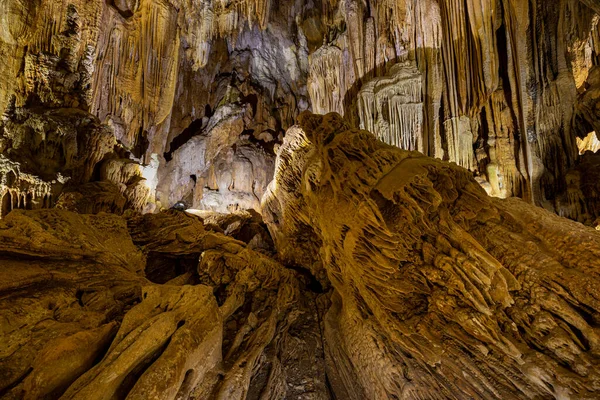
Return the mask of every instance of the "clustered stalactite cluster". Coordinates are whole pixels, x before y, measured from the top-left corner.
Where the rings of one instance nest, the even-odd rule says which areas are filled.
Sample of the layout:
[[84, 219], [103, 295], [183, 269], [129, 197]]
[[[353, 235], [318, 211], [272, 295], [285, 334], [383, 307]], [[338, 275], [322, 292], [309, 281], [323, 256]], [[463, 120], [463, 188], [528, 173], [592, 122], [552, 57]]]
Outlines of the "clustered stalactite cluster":
[[410, 64], [396, 64], [390, 72], [391, 77], [375, 78], [362, 86], [359, 95], [359, 104], [358, 108], [361, 127], [376, 134], [379, 139], [389, 144], [408, 150], [417, 150], [421, 152], [426, 152], [423, 141], [423, 127], [424, 117], [422, 97], [422, 84], [421, 75], [417, 69]]
[[[304, 41], [293, 28], [295, 13], [309, 7], [298, 2], [273, 9], [271, 1], [131, 1], [122, 0], [60, 3], [45, 1], [22, 3], [15, 0], [2, 4], [3, 22], [0, 50], [3, 74], [0, 80], [0, 110], [6, 110], [7, 118], [36, 108], [80, 110], [91, 114], [106, 126], [118, 143], [110, 158], [130, 159], [140, 164], [149, 194], [143, 209], [171, 206], [178, 201], [185, 200], [199, 207], [204, 189], [212, 178], [204, 172], [221, 164], [237, 146], [247, 147], [257, 163], [272, 163], [275, 145], [300, 111], [310, 107], [305, 83], [307, 66]], [[241, 128], [236, 132], [241, 142], [231, 141], [197, 165], [190, 165], [188, 174], [176, 184], [188, 189], [177, 198], [173, 198], [168, 188], [158, 185], [172, 178], [178, 167], [168, 158], [192, 137], [219, 136], [211, 129], [234, 117]], [[225, 194], [223, 201], [233, 208], [256, 207], [268, 182], [257, 171], [250, 188]], [[100, 166], [95, 166], [94, 173], [87, 181], [98, 181]], [[271, 14], [277, 22], [268, 24]], [[243, 160], [244, 154], [234, 155]]]
[[267, 0], [3, 0], [0, 7], [0, 395], [7, 399], [287, 399], [308, 398], [331, 399], [591, 399], [600, 394], [600, 239], [594, 227], [600, 226], [600, 27], [600, 6], [593, 0], [298, 0], [279, 2]]
[[[317, 99], [319, 104], [334, 104], [328, 111], [317, 106], [317, 112], [344, 110], [347, 119], [356, 126], [366, 127], [388, 143], [407, 149], [415, 148], [427, 155], [455, 162], [475, 173], [490, 195], [502, 197], [518, 196], [557, 211], [566, 204], [566, 172], [578, 164], [575, 136], [585, 137], [593, 130], [586, 121], [597, 120], [589, 106], [595, 103], [590, 92], [597, 86], [587, 77], [597, 62], [597, 18], [588, 5], [578, 1], [565, 1], [555, 4], [533, 1], [403, 1], [388, 5], [385, 1], [338, 3], [329, 1], [329, 29], [336, 38], [326, 43], [341, 50], [337, 60], [343, 67], [329, 70], [339, 75], [325, 79], [311, 76], [308, 81], [323, 82], [320, 88], [311, 90], [311, 97]], [[387, 83], [389, 91], [400, 90], [411, 78], [393, 80], [398, 65], [409, 62], [419, 70], [421, 83], [420, 98], [413, 102], [423, 104], [423, 122], [417, 130], [407, 117], [407, 107], [391, 103], [388, 111], [374, 107], [364, 94]], [[586, 223], [592, 222], [595, 214], [581, 213], [572, 217]], [[387, 128], [402, 120], [406, 125], [395, 131]], [[338, 90], [332, 91], [330, 82], [337, 82]], [[343, 20], [345, 31], [337, 29]]]
[[[271, 163], [284, 131], [293, 124], [297, 114], [309, 108], [318, 113], [339, 112], [354, 126], [366, 128], [388, 143], [456, 163], [472, 171], [490, 195], [501, 197], [517, 196], [591, 225], [598, 215], [588, 204], [585, 208], [569, 203], [567, 173], [580, 164], [575, 137], [584, 138], [596, 129], [597, 78], [598, 8], [592, 1], [566, 0], [556, 5], [542, 2], [429, 0], [369, 1], [298, 0], [277, 5], [269, 1], [159, 1], [155, 0], [57, 3], [39, 0], [25, 4], [9, 0], [2, 5], [4, 29], [1, 38], [2, 68], [0, 110], [40, 107], [73, 108], [90, 112], [109, 128], [130, 159], [146, 166], [149, 209], [168, 207], [181, 200], [199, 208], [215, 202], [202, 200], [206, 193], [236, 184], [215, 185], [210, 172], [236, 146], [250, 146], [259, 159]], [[231, 141], [218, 152], [188, 165], [176, 184], [185, 189], [175, 196], [167, 187], [179, 167], [168, 158], [188, 142], [219, 135], [219, 118], [230, 118], [222, 109], [247, 108], [237, 115], [241, 142]], [[218, 192], [227, 209], [255, 207], [268, 182], [256, 175], [253, 190]]]
[[[18, 164], [11, 161], [0, 155], [0, 218], [5, 216], [11, 211], [17, 209], [27, 209], [50, 208], [53, 204], [52, 194], [54, 191], [51, 183], [47, 183], [35, 176], [21, 172]], [[60, 186], [62, 183], [56, 182]]]

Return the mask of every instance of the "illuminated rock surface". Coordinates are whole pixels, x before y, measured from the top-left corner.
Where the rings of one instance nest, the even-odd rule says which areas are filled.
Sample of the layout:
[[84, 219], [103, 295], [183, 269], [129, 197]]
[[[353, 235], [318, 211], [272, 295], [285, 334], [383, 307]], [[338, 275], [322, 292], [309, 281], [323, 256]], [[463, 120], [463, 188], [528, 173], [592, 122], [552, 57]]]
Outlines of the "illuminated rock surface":
[[589, 399], [600, 398], [600, 125], [600, 5], [597, 0], [68, 0], [1, 0], [0, 9], [0, 399]]
[[517, 199], [499, 200], [487, 196], [465, 169], [382, 144], [366, 131], [350, 130], [338, 115], [315, 116], [301, 114], [299, 126], [289, 130], [278, 158], [275, 178], [264, 200], [265, 217], [280, 255], [287, 262], [306, 266], [332, 291], [330, 308], [323, 318], [323, 332], [330, 383], [340, 398], [594, 398], [600, 388], [598, 343], [600, 235], [592, 229], [560, 218]]
[[[565, 204], [569, 187], [567, 172], [579, 164], [577, 140], [597, 130], [600, 75], [597, 65], [599, 50], [598, 6], [594, 1], [566, 0], [556, 4], [541, 1], [369, 0], [296, 0], [287, 2], [202, 0], [36, 1], [5, 0], [0, 7], [0, 112], [5, 113], [0, 128], [0, 150], [20, 165], [20, 170], [52, 185], [52, 173], [72, 167], [72, 160], [89, 139], [98, 147], [79, 178], [45, 190], [55, 203], [63, 189], [101, 179], [93, 164], [109, 159], [128, 159], [154, 171], [130, 194], [121, 191], [129, 203], [124, 207], [149, 211], [170, 207], [181, 200], [191, 207], [223, 211], [252, 208], [260, 212], [258, 203], [271, 177], [264, 176], [287, 129], [304, 109], [318, 113], [339, 112], [353, 127], [364, 127], [388, 143], [469, 168], [490, 194], [501, 198], [516, 196], [566, 216], [575, 204]], [[89, 119], [116, 141], [110, 145], [86, 123], [65, 127], [63, 117], [87, 114]], [[40, 188], [14, 194], [34, 196]], [[237, 151], [250, 144], [252, 155]], [[222, 165], [237, 164], [234, 174]], [[75, 171], [61, 171], [66, 179]], [[24, 160], [37, 160], [25, 166]]]
[[0, 367], [5, 372], [0, 382], [3, 398], [124, 399], [191, 399], [402, 398], [593, 398], [600, 393], [600, 292], [600, 235], [593, 229], [565, 219], [517, 199], [490, 198], [464, 168], [384, 144], [367, 131], [351, 130], [338, 114], [319, 116], [307, 113], [287, 133], [277, 159], [275, 175], [263, 200], [263, 213], [276, 248], [270, 246], [258, 215], [196, 212], [206, 218], [178, 211], [142, 215], [133, 213], [84, 215], [62, 210], [11, 211], [0, 223], [0, 297], [3, 313]]

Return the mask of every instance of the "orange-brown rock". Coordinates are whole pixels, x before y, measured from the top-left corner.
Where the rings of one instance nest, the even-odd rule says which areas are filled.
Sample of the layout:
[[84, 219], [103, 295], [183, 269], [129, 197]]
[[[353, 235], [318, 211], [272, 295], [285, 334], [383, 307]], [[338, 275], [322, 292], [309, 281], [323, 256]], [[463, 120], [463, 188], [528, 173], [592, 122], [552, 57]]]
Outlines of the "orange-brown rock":
[[263, 202], [264, 214], [282, 259], [303, 266], [332, 289], [331, 304], [322, 321], [328, 376], [337, 398], [364, 398], [595, 398], [600, 390], [598, 319], [600, 315], [599, 270], [600, 235], [593, 229], [564, 219], [517, 199], [500, 200], [488, 197], [465, 169], [381, 143], [368, 132], [351, 129], [336, 113], [322, 116], [302, 114], [298, 126], [289, 129], [278, 157], [275, 177]]

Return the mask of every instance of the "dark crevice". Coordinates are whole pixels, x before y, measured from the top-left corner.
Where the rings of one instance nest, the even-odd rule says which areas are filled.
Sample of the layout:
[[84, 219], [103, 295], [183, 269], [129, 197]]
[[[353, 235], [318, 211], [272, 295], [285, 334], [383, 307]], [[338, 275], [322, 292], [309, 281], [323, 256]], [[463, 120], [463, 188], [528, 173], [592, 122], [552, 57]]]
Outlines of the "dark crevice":
[[275, 144], [280, 143], [277, 139], [277, 135], [275, 131], [271, 129], [267, 129], [264, 131], [269, 133], [273, 136], [273, 140], [267, 142], [263, 140], [256, 138], [254, 134], [256, 130], [252, 129], [247, 129], [242, 132], [240, 136], [246, 135], [249, 142], [259, 148], [261, 148], [268, 154], [275, 154], [274, 150]]
[[321, 294], [325, 292], [325, 291], [321, 283], [313, 276], [309, 270], [304, 267], [296, 265], [291, 265], [287, 264], [286, 267], [295, 271], [298, 273], [305, 284], [307, 289], [314, 293]]
[[136, 136], [136, 141], [131, 151], [134, 157], [141, 159], [145, 154], [148, 148], [150, 143], [148, 139], [148, 132], [140, 128], [140, 130]]
[[244, 104], [250, 104], [252, 108], [252, 115], [255, 116], [257, 111], [258, 100], [258, 96], [256, 94], [252, 93], [245, 96], [241, 99], [241, 103]]
[[137, 364], [134, 368], [123, 380], [120, 386], [115, 392], [115, 398], [121, 400], [125, 399], [139, 379], [144, 373], [163, 353], [169, 345], [171, 340], [170, 336], [162, 346]]
[[214, 114], [214, 112], [209, 104], [207, 104], [205, 105], [205, 109], [204, 116], [207, 118], [211, 118]]
[[[247, 298], [243, 305], [238, 308], [225, 322], [223, 327], [222, 344], [222, 354], [226, 355], [229, 353], [241, 326], [247, 319], [248, 315], [252, 312], [252, 300]], [[241, 350], [242, 352], [244, 347], [242, 344], [237, 349], [232, 356], [226, 359], [227, 368], [231, 367], [232, 363], [235, 363]], [[226, 285], [222, 285], [220, 289], [226, 290]], [[247, 340], [246, 336], [243, 342]], [[256, 316], [260, 319], [260, 315]]]
[[181, 147], [186, 143], [193, 137], [198, 135], [202, 133], [202, 129], [203, 119], [196, 119], [186, 128], [177, 136], [172, 140], [169, 146], [169, 151], [165, 152], [163, 155], [166, 161], [168, 162], [172, 160], [172, 156], [175, 151]]
[[150, 252], [148, 255], [145, 271], [147, 279], [155, 283], [163, 284], [177, 277], [189, 272], [195, 275], [199, 254], [191, 254], [171, 256], [155, 252]]
[[82, 299], [84, 292], [83, 290], [77, 290], [76, 293], [76, 298], [78, 303], [80, 307], [84, 307], [85, 306]]
[[183, 398], [187, 398], [187, 397], [189, 393], [193, 388], [192, 386], [195, 376], [196, 378], [196, 374], [194, 369], [189, 369], [188, 371], [187, 369], [185, 376], [181, 385], [175, 398], [179, 399]]
[[583, 346], [583, 350], [587, 352], [588, 351], [590, 350], [590, 344], [587, 338], [583, 333], [583, 332], [573, 325], [563, 320], [562, 320], [567, 326], [570, 331], [575, 335], [582, 345]]
[[0, 398], [4, 398], [5, 394], [6, 395], [14, 388], [24, 381], [31, 372], [33, 371], [33, 367], [29, 367], [26, 371], [13, 382], [6, 387], [2, 389], [0, 389]]
[[581, 317], [585, 320], [587, 324], [594, 328], [600, 327], [600, 316], [591, 308], [585, 305], [580, 303], [576, 304], [570, 303], [571, 307], [573, 307]]

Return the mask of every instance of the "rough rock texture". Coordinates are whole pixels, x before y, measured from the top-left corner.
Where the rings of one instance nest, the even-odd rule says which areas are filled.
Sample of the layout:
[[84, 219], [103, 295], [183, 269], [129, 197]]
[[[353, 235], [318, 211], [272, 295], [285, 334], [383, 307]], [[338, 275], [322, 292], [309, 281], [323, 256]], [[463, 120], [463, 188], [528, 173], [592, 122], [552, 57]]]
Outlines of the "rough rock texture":
[[376, 78], [363, 85], [359, 93], [359, 107], [361, 123], [360, 127], [376, 134], [379, 139], [385, 142], [407, 150], [417, 150], [423, 153], [427, 152], [423, 143], [423, 112], [421, 75], [414, 65], [407, 63], [394, 65], [390, 72], [390, 77]]
[[[258, 141], [273, 142], [292, 124], [298, 112], [310, 107], [306, 90], [307, 45], [303, 34], [295, 29], [295, 14], [309, 7], [299, 1], [273, 7], [270, 1], [232, 2], [188, 0], [90, 1], [57, 2], [44, 0], [26, 2], [9, 0], [0, 5], [2, 28], [0, 35], [0, 109], [10, 121], [15, 110], [29, 112], [37, 107], [47, 110], [70, 109], [86, 111], [98, 118], [130, 159], [146, 167], [150, 166], [163, 181], [147, 181], [150, 192], [146, 202], [167, 208], [190, 194], [190, 190], [178, 198], [165, 187], [180, 166], [170, 160], [174, 152], [196, 135], [211, 136], [222, 142], [223, 123], [237, 123], [231, 141], [225, 140], [216, 154], [186, 169], [202, 170], [214, 162], [213, 158], [223, 159], [242, 134]], [[232, 191], [230, 203], [248, 205], [248, 191]], [[273, 158], [272, 142], [256, 164], [255, 171]], [[243, 123], [233, 115], [218, 114], [222, 108], [239, 108], [245, 116]], [[270, 178], [265, 181], [257, 170], [259, 198]], [[37, 142], [46, 143], [52, 149], [56, 139], [43, 137]], [[133, 196], [127, 201], [135, 203], [142, 196]], [[252, 175], [252, 168], [245, 167], [244, 175]], [[176, 185], [191, 186], [180, 178]], [[4, 153], [12, 144], [0, 145]], [[60, 162], [61, 155], [57, 153], [53, 162]], [[257, 207], [257, 199], [250, 201]], [[199, 199], [193, 205], [200, 207]]]
[[433, 0], [424, 1], [403, 0], [399, 1], [323, 1], [324, 45], [310, 54], [309, 85], [313, 111], [320, 113], [343, 111], [345, 117], [353, 126], [367, 129], [390, 144], [456, 163], [472, 171], [490, 194], [499, 197], [518, 196], [559, 213], [564, 204], [558, 202], [567, 187], [566, 172], [577, 164], [576, 136], [585, 136], [598, 118], [594, 107], [598, 84], [593, 71], [598, 61], [598, 6], [592, 1], [569, 0], [560, 2], [496, 0], [475, 1]]
[[[368, 129], [388, 143], [456, 163], [472, 171], [489, 194], [499, 197], [518, 196], [564, 215], [564, 194], [567, 190], [567, 172], [578, 164], [576, 137], [584, 138], [597, 126], [598, 56], [600, 49], [598, 6], [593, 0], [564, 0], [559, 2], [500, 0], [396, 0], [296, 0], [287, 2], [194, 0], [82, 1], [65, 2], [5, 0], [0, 9], [3, 30], [0, 34], [0, 109], [10, 117], [17, 110], [77, 108], [98, 117], [126, 153], [119, 155], [151, 169], [153, 180], [147, 178], [148, 196], [134, 195], [130, 203], [147, 211], [185, 201], [190, 207], [216, 209], [259, 207], [253, 197], [259, 197], [267, 183], [257, 171], [272, 161], [274, 148], [300, 111], [311, 109], [316, 113], [339, 112], [353, 126]], [[228, 159], [247, 138], [265, 152], [249, 159], [240, 174], [255, 182], [255, 190], [220, 190], [216, 207], [214, 176], [229, 174], [218, 160]], [[190, 151], [206, 152], [205, 142], [220, 144], [202, 156], [186, 157]], [[59, 154], [50, 157], [61, 163]]]
[[228, 213], [171, 211], [146, 215], [128, 211], [122, 216], [104, 213], [83, 215], [63, 210], [13, 210], [0, 223], [0, 332], [0, 396], [9, 399], [106, 399], [295, 399], [552, 398], [591, 399], [600, 394], [600, 235], [594, 230], [520, 200], [489, 198], [467, 169], [385, 144], [366, 131], [353, 129], [337, 114], [322, 116], [304, 113], [286, 135], [276, 161], [275, 177], [262, 201], [263, 214], [277, 250], [276, 256], [257, 212]]
[[600, 190], [600, 153], [594, 153], [588, 151], [581, 156], [580, 163], [572, 169], [568, 171], [566, 176], [568, 185], [566, 191], [558, 201], [563, 203], [560, 209], [560, 215], [600, 229]]
[[134, 399], [217, 398], [221, 399], [266, 398], [329, 398], [325, 380], [325, 365], [314, 294], [305, 290], [307, 279], [264, 255], [247, 248], [244, 243], [205, 228], [200, 218], [180, 212], [122, 218], [111, 214], [81, 215], [61, 210], [17, 211], [10, 213], [0, 224], [0, 301], [2, 311], [0, 353], [0, 397], [10, 399], [38, 399], [42, 398], [87, 399], [123, 398]]
[[[239, 209], [253, 209], [260, 210], [260, 199], [273, 175], [274, 161], [273, 146], [268, 147], [264, 140], [252, 140], [244, 128], [251, 108], [249, 104], [245, 107], [225, 105], [219, 108], [211, 118], [194, 136], [173, 152], [165, 166], [157, 171], [157, 196], [166, 204], [173, 204], [180, 200], [192, 208], [225, 212], [230, 212]], [[266, 141], [273, 141], [272, 136]]]
[[337, 398], [428, 398], [596, 398], [600, 390], [599, 324], [600, 320], [599, 268], [600, 236], [595, 230], [560, 218], [517, 199], [500, 200], [488, 197], [465, 169], [380, 143], [369, 132], [350, 129], [335, 113], [322, 116], [304, 114], [286, 136], [277, 161], [276, 176], [264, 200], [264, 214], [282, 260], [304, 266], [326, 286], [332, 287], [331, 304], [322, 321], [328, 377]]
[[235, 211], [231, 213], [219, 213], [212, 211], [189, 210], [188, 212], [201, 217], [208, 229], [230, 236], [247, 244], [249, 248], [260, 249], [267, 252], [272, 253], [273, 249], [273, 242], [264, 223], [260, 214], [253, 210]]
[[[33, 109], [19, 108], [0, 121], [0, 149], [2, 153], [0, 160], [2, 179], [0, 179], [0, 194], [4, 196], [3, 216], [12, 209], [52, 207], [65, 185], [78, 185], [90, 181], [94, 174], [94, 169], [108, 154], [112, 152], [116, 142], [112, 133], [106, 126], [100, 124], [96, 118], [88, 113], [78, 109], [69, 108], [51, 109], [47, 110], [42, 108]], [[12, 200], [13, 206], [7, 207]]]
[[47, 182], [34, 175], [29, 174], [22, 172], [19, 163], [14, 162], [0, 154], [0, 196], [1, 200], [0, 217], [5, 217], [12, 209], [27, 209], [48, 208], [52, 206], [53, 202], [52, 197], [54, 193], [60, 192], [61, 188], [65, 181], [62, 177], [52, 182]]
[[110, 182], [104, 181], [93, 182], [77, 186], [76, 188], [66, 189], [62, 192], [55, 206], [55, 208], [73, 211], [83, 214], [96, 214], [100, 212], [105, 212], [117, 214], [122, 214], [125, 208], [126, 200], [120, 191], [119, 187]]
[[270, 246], [259, 215], [252, 212], [219, 213], [171, 211], [145, 215], [128, 211], [122, 216], [104, 213], [82, 215], [63, 210], [12, 210], [0, 223], [0, 397], [8, 399], [386, 399], [528, 399], [537, 398], [592, 399], [600, 394], [600, 233], [518, 199], [490, 198], [465, 168], [385, 144], [366, 131], [351, 129], [337, 113], [320, 116], [304, 113], [286, 135], [276, 162], [275, 178], [263, 199], [263, 211], [277, 251]]
[[140, 299], [141, 288], [147, 281], [143, 278], [144, 256], [134, 245], [129, 237], [125, 221], [114, 215], [82, 215], [56, 210], [16, 211], [10, 213], [0, 224], [0, 283], [0, 298], [2, 313], [0, 351], [0, 394], [5, 398], [58, 398], [80, 375], [93, 366], [106, 351], [117, 332], [119, 318]]
[[0, 0], [0, 397], [10, 399], [547, 399], [600, 398], [600, 236], [593, 226], [600, 229], [600, 6], [597, 0], [207, 0]]

